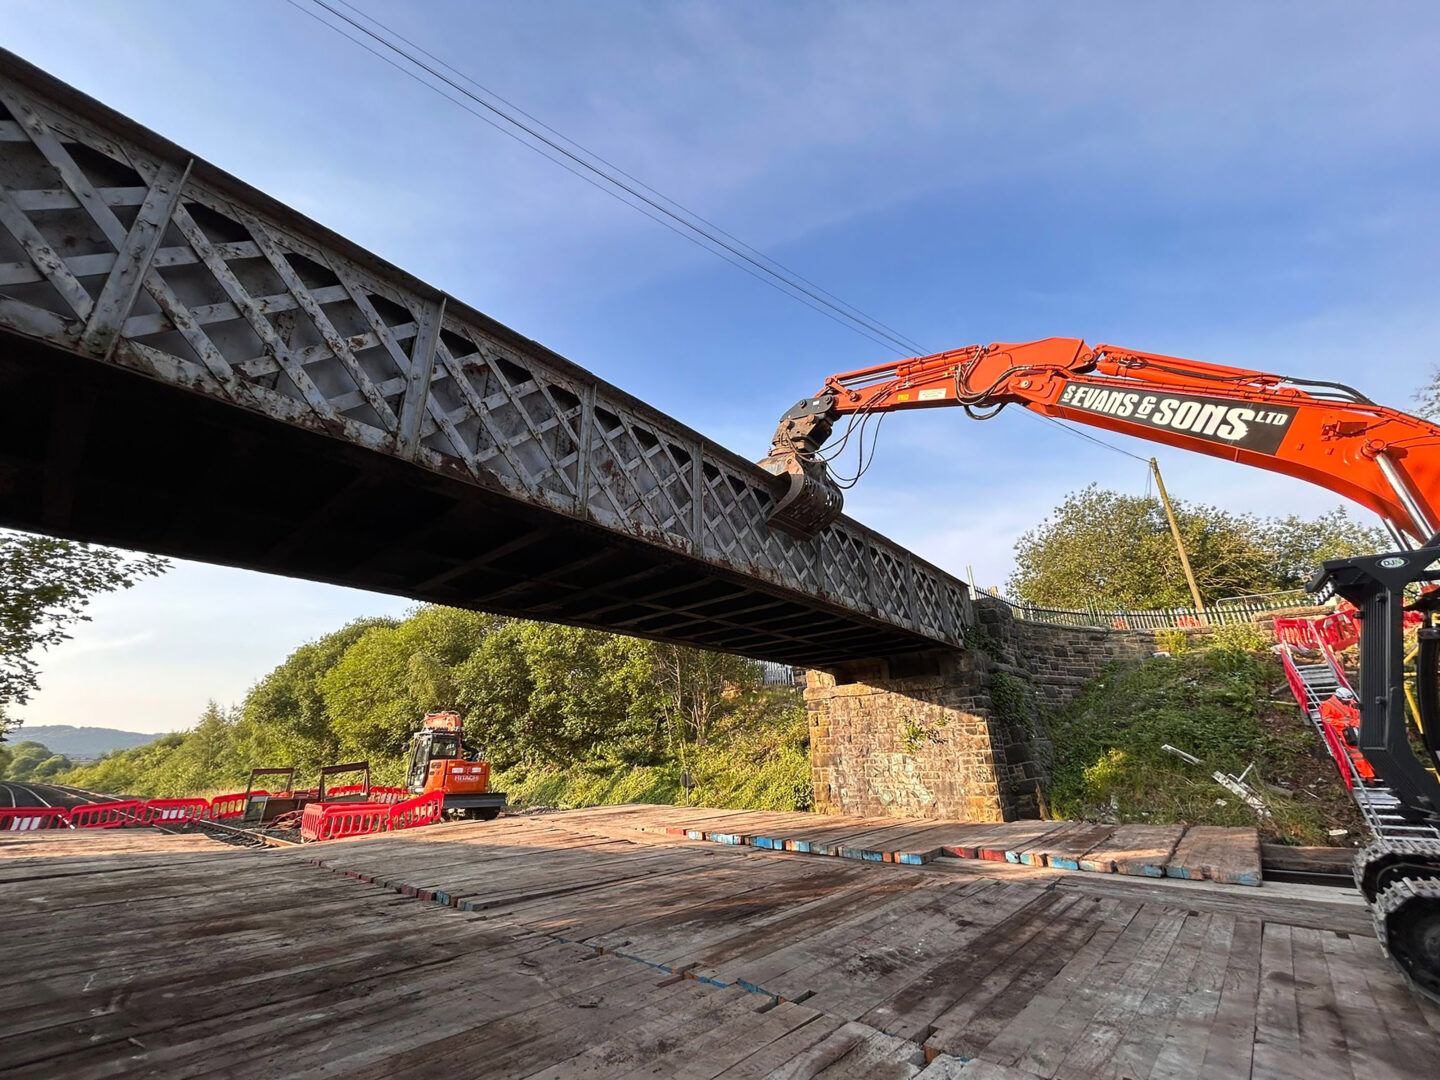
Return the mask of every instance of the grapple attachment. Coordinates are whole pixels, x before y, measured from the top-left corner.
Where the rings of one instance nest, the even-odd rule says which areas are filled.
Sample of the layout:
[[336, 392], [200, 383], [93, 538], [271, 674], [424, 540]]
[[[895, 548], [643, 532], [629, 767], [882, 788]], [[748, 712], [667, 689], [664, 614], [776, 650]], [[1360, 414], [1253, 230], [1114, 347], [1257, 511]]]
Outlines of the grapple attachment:
[[834, 416], [831, 395], [803, 400], [784, 415], [773, 437], [770, 455], [758, 463], [760, 467], [789, 482], [767, 520], [768, 526], [804, 542], [812, 539], [838, 518], [843, 508], [843, 495], [830, 477], [825, 463], [814, 456], [830, 434]]

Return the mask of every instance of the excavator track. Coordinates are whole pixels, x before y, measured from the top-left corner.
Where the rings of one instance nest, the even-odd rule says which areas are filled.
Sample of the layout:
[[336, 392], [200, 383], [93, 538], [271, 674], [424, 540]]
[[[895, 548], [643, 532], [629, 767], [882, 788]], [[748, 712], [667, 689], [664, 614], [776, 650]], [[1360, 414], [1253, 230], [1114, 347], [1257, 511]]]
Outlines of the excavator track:
[[1420, 877], [1401, 876], [1393, 879], [1381, 891], [1371, 907], [1376, 935], [1386, 953], [1412, 987], [1440, 1005], [1440, 864], [1431, 866], [1432, 876]]
[[1440, 840], [1380, 838], [1357, 853], [1353, 865], [1355, 884], [1368, 902], [1374, 904], [1389, 885], [1398, 880], [1440, 879]]

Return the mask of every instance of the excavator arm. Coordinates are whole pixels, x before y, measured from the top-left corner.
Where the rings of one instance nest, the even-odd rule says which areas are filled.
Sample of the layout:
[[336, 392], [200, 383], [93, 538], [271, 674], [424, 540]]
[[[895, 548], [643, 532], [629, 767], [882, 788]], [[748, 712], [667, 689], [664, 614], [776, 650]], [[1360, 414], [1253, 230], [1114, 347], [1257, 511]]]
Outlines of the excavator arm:
[[[1399, 551], [1326, 563], [1308, 587], [1315, 593], [1341, 596], [1356, 607], [1361, 628], [1358, 747], [1421, 833], [1440, 838], [1440, 553], [1440, 426], [1380, 405], [1349, 387], [1061, 338], [1026, 343], [974, 346], [830, 376], [821, 390], [784, 413], [763, 467], [786, 480], [768, 524], [804, 542], [837, 519], [843, 505], [840, 488], [828, 471], [825, 446], [838, 422], [862, 423], [867, 416], [911, 409], [961, 407], [975, 419], [988, 419], [1008, 405], [1308, 480], [1363, 505], [1382, 517]], [[1440, 840], [1381, 835], [1356, 859], [1356, 879], [1374, 914], [1378, 936], [1400, 969], [1425, 993], [1440, 1003]], [[1405, 715], [1405, 609], [1423, 612], [1418, 668], [1423, 764], [1411, 743]]]
[[1290, 475], [1333, 490], [1377, 513], [1403, 546], [1424, 545], [1440, 530], [1440, 427], [1373, 402], [1342, 384], [1311, 381], [1061, 338], [1026, 343], [975, 346], [831, 376], [819, 393], [798, 403], [783, 416], [764, 467], [793, 479], [769, 523], [803, 540], [815, 535], [839, 515], [843, 502], [821, 461], [823, 445], [840, 419], [910, 409], [960, 406], [975, 418], [988, 418], [1008, 405]]

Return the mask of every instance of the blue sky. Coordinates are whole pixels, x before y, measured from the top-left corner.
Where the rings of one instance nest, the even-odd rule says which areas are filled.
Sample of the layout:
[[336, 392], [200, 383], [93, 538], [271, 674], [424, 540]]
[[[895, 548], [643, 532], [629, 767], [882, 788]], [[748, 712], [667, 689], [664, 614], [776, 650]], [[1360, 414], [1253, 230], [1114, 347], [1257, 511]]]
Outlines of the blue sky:
[[[1440, 8], [1428, 3], [862, 3], [396, 2], [359, 4], [499, 94], [930, 349], [1061, 335], [1353, 384], [1402, 408], [1440, 359], [1440, 109]], [[6, 47], [742, 453], [762, 457], [779, 412], [831, 373], [886, 361], [891, 355], [684, 242], [419, 86], [281, 0], [6, 2]], [[360, 614], [402, 612], [395, 599], [211, 567], [180, 565], [166, 578], [96, 603], [94, 621], [45, 659], [44, 689], [21, 714], [29, 723], [90, 722], [157, 732], [188, 726], [209, 696], [230, 702], [297, 644]], [[1013, 410], [983, 427], [950, 410], [889, 419], [874, 467], [848, 500], [851, 513], [950, 570], [989, 586], [1008, 576], [1013, 542], [1071, 490], [1090, 483], [1143, 492], [1143, 467]], [[1317, 513], [1337, 503], [1324, 490], [1163, 448], [1158, 453], [1173, 494], [1246, 513]]]

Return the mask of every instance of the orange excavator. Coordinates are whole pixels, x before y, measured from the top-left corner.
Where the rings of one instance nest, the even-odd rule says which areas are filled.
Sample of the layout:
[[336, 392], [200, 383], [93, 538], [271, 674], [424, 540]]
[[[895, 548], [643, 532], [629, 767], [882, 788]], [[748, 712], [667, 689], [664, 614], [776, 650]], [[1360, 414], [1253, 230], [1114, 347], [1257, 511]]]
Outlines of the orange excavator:
[[478, 752], [466, 752], [463, 742], [463, 720], [459, 714], [452, 712], [426, 714], [420, 730], [413, 735], [407, 773], [407, 788], [414, 795], [444, 792], [443, 810], [452, 815], [489, 820], [498, 816], [505, 806], [506, 793], [489, 791], [490, 762], [481, 760]]
[[[1394, 793], [1407, 818], [1438, 839], [1379, 836], [1356, 857], [1356, 880], [1374, 913], [1377, 935], [1394, 962], [1419, 989], [1440, 1002], [1440, 700], [1440, 429], [1436, 424], [1380, 405], [1344, 384], [1297, 378], [1062, 338], [973, 346], [829, 376], [820, 391], [784, 413], [763, 467], [786, 481], [768, 524], [802, 542], [815, 537], [839, 516], [844, 502], [826, 463], [870, 416], [911, 409], [961, 407], [974, 419], [989, 419], [1009, 405], [1296, 477], [1337, 492], [1378, 514], [1396, 544], [1388, 553], [1326, 562], [1308, 586], [1322, 600], [1336, 595], [1354, 605], [1360, 624], [1359, 692], [1350, 743]], [[1406, 613], [1422, 621], [1418, 631], [1418, 703], [1423, 762], [1410, 743], [1405, 710]], [[840, 444], [827, 450], [832, 431], [843, 417], [849, 422]]]

